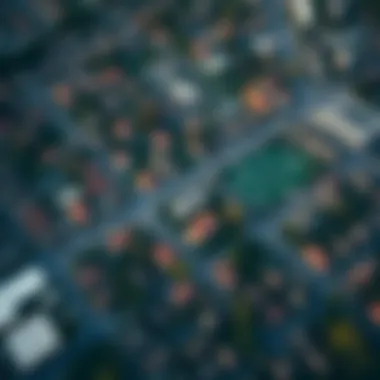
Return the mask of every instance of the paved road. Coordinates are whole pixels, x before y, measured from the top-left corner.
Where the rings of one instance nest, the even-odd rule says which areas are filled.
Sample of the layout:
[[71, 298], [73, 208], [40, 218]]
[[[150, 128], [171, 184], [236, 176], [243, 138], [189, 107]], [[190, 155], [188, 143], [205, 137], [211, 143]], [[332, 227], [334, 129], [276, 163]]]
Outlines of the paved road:
[[[102, 240], [109, 230], [119, 225], [144, 222], [152, 225], [157, 207], [161, 204], [186, 191], [193, 184], [200, 186], [208, 184], [222, 168], [243, 156], [247, 153], [258, 148], [266, 141], [288, 127], [297, 120], [310, 114], [310, 109], [314, 109], [320, 105], [335, 102], [335, 104], [344, 104], [346, 97], [340, 88], [333, 91], [329, 88], [319, 90], [311, 89], [301, 83], [295, 90], [295, 102], [293, 106], [283, 112], [272, 120], [251, 128], [250, 133], [234, 142], [231, 146], [226, 146], [220, 153], [206, 160], [198, 167], [163, 186], [154, 193], [140, 196], [132, 205], [128, 204], [120, 208], [122, 210], [108, 220], [71, 240], [68, 245], [58, 250], [54, 255], [68, 263], [85, 248]], [[34, 85], [30, 91], [25, 93], [29, 100], [33, 100], [47, 110], [49, 117], [58, 119], [58, 124], [70, 134], [73, 140], [78, 140], [85, 144], [85, 137], [81, 135], [64, 112], [53, 108], [45, 90]], [[188, 259], [193, 260], [194, 255], [189, 255]], [[107, 152], [103, 152], [105, 161]], [[196, 268], [198, 264], [190, 263]]]
[[[193, 272], [195, 280], [202, 284], [210, 285], [209, 275], [207, 271], [207, 263], [197, 259], [196, 255], [191, 255], [189, 251], [175, 234], [157, 219], [156, 211], [158, 206], [189, 190], [193, 184], [200, 186], [207, 185], [210, 181], [222, 168], [240, 158], [250, 151], [257, 149], [266, 141], [295, 122], [308, 116], [310, 110], [325, 104], [332, 104], [337, 107], [344, 107], [348, 109], [356, 106], [342, 89], [332, 89], [323, 85], [318, 88], [312, 87], [306, 81], [298, 86], [295, 91], [295, 104], [288, 110], [283, 112], [273, 120], [251, 128], [249, 134], [235, 141], [229, 146], [224, 147], [220, 153], [204, 161], [200, 166], [165, 185], [152, 194], [141, 195], [133, 204], [128, 203], [109, 219], [86, 232], [75, 237], [64, 246], [43, 254], [42, 259], [46, 266], [61, 279], [63, 287], [68, 289], [74, 295], [76, 291], [71, 282], [68, 271], [68, 265], [85, 249], [103, 241], [108, 231], [119, 226], [136, 223], [148, 224], [158, 235], [180, 248], [179, 252], [188, 263]], [[71, 141], [75, 144], [89, 144], [86, 139], [71, 122], [65, 113], [51, 106], [51, 102], [44, 89], [35, 84], [25, 88], [30, 90], [24, 94], [31, 101], [35, 101], [52, 118], [59, 121], [58, 125], [69, 133]], [[278, 250], [274, 251], [290, 271], [303, 274], [302, 279], [308, 282], [310, 274], [291, 248], [284, 245], [274, 221], [269, 228], [269, 224], [263, 233]], [[268, 31], [277, 35], [282, 35], [286, 27], [284, 23], [278, 22], [283, 19], [283, 15], [273, 13], [268, 24]], [[92, 315], [80, 296], [74, 296], [73, 301], [81, 311], [84, 321]], [[95, 325], [101, 325], [103, 330], [107, 330], [111, 324], [108, 318], [99, 317], [96, 321]], [[324, 291], [326, 287], [326, 278], [318, 278], [315, 285]], [[264, 5], [272, 9], [273, 3], [280, 0], [263, 0]], [[102, 163], [107, 161], [107, 152], [103, 151], [100, 155]], [[371, 115], [371, 125], [380, 125], [376, 121], [377, 115]], [[285, 208], [279, 212], [278, 218], [290, 210]], [[287, 45], [289, 37], [281, 37]], [[121, 41], [124, 37], [120, 34]], [[307, 202], [307, 193], [305, 197]]]

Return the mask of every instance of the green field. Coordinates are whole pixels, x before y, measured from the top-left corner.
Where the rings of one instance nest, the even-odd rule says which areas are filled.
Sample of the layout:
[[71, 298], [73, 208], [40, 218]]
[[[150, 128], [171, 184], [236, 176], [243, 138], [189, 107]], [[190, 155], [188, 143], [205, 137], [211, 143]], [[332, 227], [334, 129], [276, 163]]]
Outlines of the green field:
[[237, 198], [249, 207], [265, 207], [272, 206], [282, 201], [286, 195], [294, 190], [307, 186], [320, 174], [324, 167], [323, 163], [317, 158], [311, 155], [303, 149], [284, 140], [278, 140], [265, 146], [259, 151], [252, 154], [246, 157], [236, 165], [228, 168], [224, 174], [223, 178], [223, 182], [227, 189], [228, 193]]

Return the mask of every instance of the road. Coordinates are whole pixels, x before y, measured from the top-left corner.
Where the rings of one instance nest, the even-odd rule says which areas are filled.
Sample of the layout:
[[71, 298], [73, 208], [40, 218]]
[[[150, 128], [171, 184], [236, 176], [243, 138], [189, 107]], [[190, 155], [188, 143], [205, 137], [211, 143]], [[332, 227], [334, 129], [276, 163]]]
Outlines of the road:
[[[178, 252], [188, 264], [197, 283], [212, 289], [208, 268], [209, 263], [190, 253], [176, 234], [175, 234], [157, 218], [157, 210], [160, 205], [189, 190], [195, 183], [197, 187], [207, 186], [220, 170], [261, 146], [274, 136], [290, 127], [298, 121], [309, 118], [310, 111], [324, 105], [329, 105], [346, 110], [364, 108], [343, 89], [333, 87], [324, 83], [317, 83], [313, 80], [301, 80], [294, 90], [294, 103], [271, 120], [247, 129], [249, 133], [224, 146], [219, 153], [203, 161], [200, 166], [167, 183], [153, 193], [138, 196], [135, 201], [126, 203], [110, 218], [71, 239], [66, 245], [41, 253], [41, 261], [59, 280], [62, 286], [73, 296], [72, 301], [80, 311], [84, 321], [93, 316], [92, 312], [77, 292], [70, 278], [69, 266], [84, 250], [101, 243], [109, 232], [119, 227], [134, 224], [146, 224], [160, 237], [168, 241], [178, 248]], [[254, 233], [261, 232], [267, 242], [271, 242], [273, 248], [272, 252], [281, 260], [291, 273], [300, 273], [303, 281], [311, 281], [324, 293], [331, 288], [332, 284], [323, 277], [315, 278], [299, 259], [292, 248], [285, 245], [279, 233], [279, 223], [291, 210], [293, 204], [284, 206], [268, 223], [263, 223], [259, 230], [255, 224]], [[20, 78], [20, 88], [25, 89], [24, 95], [26, 101], [38, 106], [63, 130], [69, 134], [71, 144], [88, 145], [88, 141], [75, 126], [65, 112], [52, 105], [51, 100], [45, 88], [33, 78]], [[283, 32], [288, 30], [282, 11], [273, 11], [274, 5], [281, 0], [264, 0], [263, 4], [271, 15], [268, 20], [267, 32], [276, 36], [277, 41], [288, 50], [294, 43], [291, 34]], [[106, 316], [95, 316], [95, 328], [108, 333], [113, 321]], [[364, 109], [363, 124], [367, 124], [379, 130], [378, 116], [368, 109]], [[100, 149], [99, 158], [103, 168], [108, 171], [108, 152]], [[310, 193], [305, 193], [301, 199], [305, 202], [309, 201]], [[120, 42], [124, 38], [126, 31], [120, 34]], [[116, 179], [109, 173], [111, 181]]]

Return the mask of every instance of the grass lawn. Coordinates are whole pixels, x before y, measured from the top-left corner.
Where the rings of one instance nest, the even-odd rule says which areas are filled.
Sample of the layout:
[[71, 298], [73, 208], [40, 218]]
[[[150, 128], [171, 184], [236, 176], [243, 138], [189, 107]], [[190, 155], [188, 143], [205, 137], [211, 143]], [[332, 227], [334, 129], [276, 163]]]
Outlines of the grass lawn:
[[237, 164], [228, 168], [224, 174], [223, 182], [229, 193], [240, 200], [247, 207], [269, 207], [281, 202], [286, 195], [294, 190], [307, 186], [320, 174], [324, 167], [323, 163], [316, 157], [299, 147], [285, 140], [275, 140], [263, 148], [259, 151], [247, 156]]

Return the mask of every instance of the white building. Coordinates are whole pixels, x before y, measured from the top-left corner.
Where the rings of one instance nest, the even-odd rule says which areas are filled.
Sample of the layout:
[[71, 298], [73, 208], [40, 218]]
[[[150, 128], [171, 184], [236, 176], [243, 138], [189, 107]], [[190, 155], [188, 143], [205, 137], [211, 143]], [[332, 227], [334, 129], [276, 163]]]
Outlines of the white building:
[[288, 0], [288, 3], [287, 3], [290, 16], [292, 20], [298, 28], [305, 29], [311, 28], [315, 25], [316, 21], [316, 17], [314, 5], [312, 0]]
[[320, 106], [311, 112], [309, 119], [310, 122], [321, 130], [338, 139], [346, 145], [352, 148], [361, 148], [365, 146], [375, 134], [379, 132], [380, 126], [380, 116], [373, 110], [361, 103], [360, 101], [346, 93], [342, 93], [334, 98], [329, 103]]
[[17, 273], [11, 278], [0, 284], [0, 332], [3, 338], [0, 348], [4, 353], [7, 359], [17, 371], [26, 374], [35, 369], [46, 360], [50, 358], [60, 350], [62, 346], [62, 341], [59, 330], [51, 316], [45, 312], [36, 310], [32, 315], [26, 316], [20, 316], [20, 310], [27, 301], [39, 296], [44, 297], [51, 295], [51, 289], [46, 272], [42, 268], [36, 267], [29, 267]]

